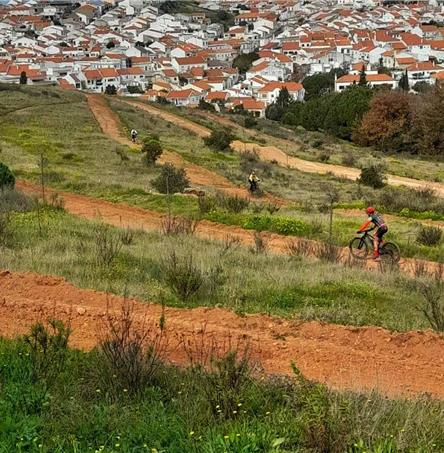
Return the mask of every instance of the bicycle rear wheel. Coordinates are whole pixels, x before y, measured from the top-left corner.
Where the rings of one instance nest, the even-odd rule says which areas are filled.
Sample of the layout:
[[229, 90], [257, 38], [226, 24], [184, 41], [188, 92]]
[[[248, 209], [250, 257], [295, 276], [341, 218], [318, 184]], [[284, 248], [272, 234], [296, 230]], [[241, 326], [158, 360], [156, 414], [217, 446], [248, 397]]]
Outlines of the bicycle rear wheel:
[[394, 262], [396, 263], [400, 261], [401, 255], [399, 247], [394, 243], [390, 242], [386, 242], [381, 248], [381, 254], [385, 255], [389, 255], [393, 261]]
[[357, 259], [362, 259], [362, 260], [367, 258], [369, 253], [369, 247], [367, 243], [363, 238], [359, 237], [355, 237], [349, 244], [349, 249], [352, 256]]

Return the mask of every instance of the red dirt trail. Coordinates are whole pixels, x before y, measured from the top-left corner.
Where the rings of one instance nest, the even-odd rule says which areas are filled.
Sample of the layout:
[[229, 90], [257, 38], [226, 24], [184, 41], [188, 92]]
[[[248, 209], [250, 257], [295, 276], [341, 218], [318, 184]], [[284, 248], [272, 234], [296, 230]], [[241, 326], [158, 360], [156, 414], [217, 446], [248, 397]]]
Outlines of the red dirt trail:
[[[272, 162], [284, 167], [291, 168], [304, 172], [310, 173], [325, 174], [330, 173], [338, 177], [355, 180], [360, 176], [360, 170], [355, 168], [309, 161], [291, 156], [275, 146], [263, 146], [253, 143], [246, 143], [239, 141], [234, 141], [230, 146], [236, 151], [241, 153], [247, 151], [255, 151], [261, 160]], [[142, 104], [138, 102], [127, 102], [132, 105], [147, 111], [190, 131], [202, 137], [207, 137], [210, 133], [210, 129], [174, 114], [146, 104]], [[388, 184], [398, 186], [404, 186], [416, 189], [428, 187], [433, 189], [439, 197], [444, 197], [444, 185], [439, 183], [424, 181], [393, 175], [387, 175], [387, 180]]]
[[[290, 364], [294, 362], [306, 378], [324, 383], [333, 388], [363, 391], [376, 390], [390, 397], [406, 396], [411, 397], [426, 393], [444, 400], [444, 338], [430, 331], [422, 332], [391, 333], [381, 328], [369, 327], [358, 328], [312, 322], [302, 323], [259, 315], [238, 316], [231, 312], [212, 308], [180, 309], [166, 308], [166, 333], [169, 340], [166, 358], [176, 363], [185, 363], [187, 355], [178, 345], [178, 334], [197, 345], [196, 336], [204, 335], [204, 340], [220, 344], [230, 338], [244, 337], [252, 341], [255, 360], [259, 360], [266, 373], [292, 375]], [[71, 346], [89, 350], [97, 344], [98, 334], [103, 328], [106, 311], [109, 304], [111, 314], [116, 313], [123, 299], [114, 295], [76, 288], [61, 278], [28, 273], [12, 273], [0, 270], [0, 335], [11, 337], [25, 332], [32, 324], [49, 316], [70, 321], [73, 331]], [[135, 302], [135, 324], [141, 326], [146, 318], [157, 322], [161, 314], [161, 305]]]
[[[200, 186], [216, 188], [215, 189], [232, 196], [237, 196], [242, 198], [251, 199], [249, 191], [245, 188], [234, 185], [226, 178], [201, 166], [188, 162], [175, 152], [165, 150], [157, 162], [162, 163], [170, 163], [177, 167], [185, 169], [187, 176], [192, 184]], [[122, 128], [119, 119], [115, 113], [110, 109], [102, 95], [94, 95], [88, 94], [87, 97], [89, 107], [99, 124], [104, 134], [121, 144], [135, 148], [140, 149], [140, 147], [134, 144], [126, 137], [121, 132]], [[266, 194], [265, 198], [274, 203], [280, 205], [284, 204], [284, 201], [270, 195]], [[127, 102], [128, 104], [140, 106], [141, 104]]]
[[[99, 220], [118, 227], [136, 229], [147, 231], [159, 231], [162, 227], [162, 223], [166, 216], [158, 212], [140, 208], [121, 203], [114, 203], [91, 197], [65, 192], [58, 192], [64, 201], [66, 210], [70, 213], [91, 220]], [[228, 238], [235, 238], [244, 246], [250, 247], [255, 245], [254, 231], [244, 229], [240, 227], [203, 220], [198, 223], [195, 234], [202, 238], [213, 240], [224, 241]], [[320, 242], [290, 236], [286, 236], [263, 231], [262, 236], [266, 244], [267, 249], [276, 253], [285, 254], [289, 253], [289, 245], [303, 242], [311, 244], [311, 249], [317, 246]], [[443, 267], [438, 263], [407, 258], [400, 261], [400, 270], [408, 274], [413, 274], [416, 265], [420, 264], [422, 268], [430, 273], [441, 272]], [[19, 181], [16, 186], [25, 192], [40, 195], [40, 187], [24, 181]], [[378, 264], [370, 260], [362, 264], [369, 269], [377, 268]], [[344, 263], [348, 261], [348, 249], [344, 248], [342, 253]], [[50, 189], [46, 189], [48, 194], [56, 192]], [[314, 254], [309, 249], [308, 254]]]

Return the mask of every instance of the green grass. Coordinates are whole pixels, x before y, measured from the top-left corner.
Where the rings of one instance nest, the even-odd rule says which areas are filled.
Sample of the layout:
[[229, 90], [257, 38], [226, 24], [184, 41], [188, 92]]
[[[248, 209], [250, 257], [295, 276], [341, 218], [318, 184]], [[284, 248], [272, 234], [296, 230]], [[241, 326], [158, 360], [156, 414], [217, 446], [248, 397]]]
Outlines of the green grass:
[[[62, 213], [49, 210], [38, 216], [36, 212], [13, 214], [14, 237], [9, 248], [4, 248], [0, 256], [0, 267], [18, 271], [34, 271], [39, 273], [61, 275], [80, 287], [109, 291], [120, 294], [126, 286], [130, 295], [147, 301], [164, 299], [168, 305], [183, 307], [206, 306], [221, 306], [239, 313], [264, 313], [282, 316], [324, 320], [335, 323], [358, 325], [376, 325], [397, 330], [423, 329], [429, 326], [416, 308], [423, 303], [421, 296], [412, 289], [412, 281], [395, 273], [382, 274], [332, 264], [271, 254], [258, 254], [235, 245], [226, 250], [227, 244], [208, 241], [189, 236], [166, 237], [156, 233], [136, 233], [132, 244], [123, 247], [110, 267], [97, 265], [98, 247], [96, 237], [97, 228], [90, 222]], [[166, 277], [170, 254], [174, 250], [180, 259], [192, 256], [194, 265], [202, 276], [203, 284], [195, 296], [183, 301], [178, 297]]]
[[[56, 349], [57, 355], [49, 361], [49, 367], [43, 370], [37, 363], [47, 363], [52, 356], [37, 352], [24, 341], [0, 339], [0, 405], [2, 416], [0, 423], [0, 451], [6, 453], [18, 452], [43, 453], [85, 453], [90, 452], [123, 453], [244, 453], [321, 453], [327, 451], [333, 453], [438, 452], [444, 450], [443, 404], [428, 398], [413, 400], [389, 400], [377, 394], [340, 393], [306, 381], [302, 378], [254, 380], [248, 375], [248, 368], [241, 372], [240, 385], [232, 384], [214, 367], [209, 375], [198, 368], [179, 369], [163, 363], [148, 381], [144, 381], [136, 387], [124, 387], [125, 383], [110, 384], [104, 379], [121, 370], [109, 364], [98, 351], [86, 353], [61, 347]], [[229, 376], [233, 376], [234, 369], [225, 358]]]

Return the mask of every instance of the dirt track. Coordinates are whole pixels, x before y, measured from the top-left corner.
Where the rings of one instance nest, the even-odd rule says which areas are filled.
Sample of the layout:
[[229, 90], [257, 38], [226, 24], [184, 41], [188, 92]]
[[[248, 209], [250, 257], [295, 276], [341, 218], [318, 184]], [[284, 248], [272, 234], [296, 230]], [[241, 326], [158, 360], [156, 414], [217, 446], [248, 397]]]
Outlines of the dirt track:
[[[65, 209], [71, 213], [91, 220], [96, 219], [120, 227], [126, 227], [148, 231], [159, 231], [162, 226], [162, 222], [165, 216], [157, 212], [143, 209], [121, 203], [112, 203], [104, 200], [66, 192], [59, 192], [65, 203]], [[254, 246], [254, 232], [235, 226], [226, 225], [204, 220], [199, 222], [196, 231], [197, 236], [212, 240], [225, 241], [227, 237], [236, 238], [243, 246]], [[311, 244], [313, 249], [319, 242], [294, 237], [290, 237], [263, 231], [262, 236], [269, 250], [276, 253], [287, 254], [289, 243], [307, 242]], [[400, 270], [412, 275], [416, 263], [420, 263], [424, 269], [431, 273], [440, 269], [439, 263], [410, 259], [404, 259], [400, 264]], [[17, 183], [17, 187], [28, 193], [40, 194], [40, 187], [26, 182], [21, 181]], [[368, 260], [366, 264], [367, 269], [377, 268], [378, 264]], [[348, 261], [348, 249], [344, 248], [342, 253], [344, 262]], [[47, 190], [48, 194], [55, 191]]]
[[[205, 187], [210, 187], [232, 196], [236, 196], [248, 199], [252, 198], [247, 188], [238, 187], [233, 184], [226, 178], [205, 168], [186, 161], [179, 154], [165, 150], [158, 162], [161, 163], [170, 163], [179, 168], [184, 168], [189, 179], [192, 184]], [[87, 95], [88, 104], [91, 110], [98, 122], [104, 134], [108, 136], [119, 143], [133, 148], [140, 149], [140, 147], [132, 143], [129, 139], [122, 135], [120, 122], [117, 116], [108, 106], [102, 95]], [[277, 204], [282, 205], [284, 201], [267, 194], [265, 198]]]
[[[188, 310], [166, 308], [166, 319], [167, 333], [170, 339], [167, 357], [174, 362], [182, 363], [186, 361], [184, 352], [177, 345], [177, 335], [183, 335], [188, 339], [194, 339], [205, 325], [205, 338], [212, 339], [222, 342], [229, 337], [245, 336], [252, 341], [255, 358], [260, 358], [260, 363], [267, 373], [292, 375], [290, 365], [293, 360], [307, 378], [328, 384], [331, 388], [360, 390], [377, 390], [389, 396], [411, 396], [426, 393], [438, 398], [444, 398], [444, 339], [431, 332], [391, 333], [383, 329], [371, 327], [357, 328], [323, 324], [315, 322], [301, 323], [258, 315], [240, 317], [224, 310], [200, 308]], [[116, 311], [122, 299], [116, 296], [77, 288], [60, 278], [27, 273], [0, 272], [0, 335], [11, 337], [25, 332], [34, 322], [45, 319], [49, 316], [71, 321], [73, 330], [71, 345], [87, 350], [92, 348], [97, 342], [97, 334], [103, 325], [103, 319], [108, 302]], [[158, 322], [161, 313], [161, 306], [153, 304], [144, 304], [136, 302], [135, 321], [141, 321], [146, 317]]]
[[[239, 141], [235, 141], [230, 146], [237, 152], [256, 151], [260, 159], [267, 161], [276, 163], [281, 166], [309, 173], [325, 174], [330, 173], [338, 177], [355, 180], [360, 176], [360, 170], [355, 168], [309, 161], [288, 155], [280, 149], [274, 146], [263, 146], [253, 143], [246, 143]], [[202, 137], [207, 137], [210, 133], [209, 129], [179, 116], [148, 105], [137, 102], [127, 102], [132, 105], [147, 111], [190, 131]], [[388, 184], [398, 186], [404, 186], [416, 189], [428, 187], [433, 188], [439, 197], [444, 197], [444, 184], [423, 181], [394, 175], [387, 175], [387, 180]]]

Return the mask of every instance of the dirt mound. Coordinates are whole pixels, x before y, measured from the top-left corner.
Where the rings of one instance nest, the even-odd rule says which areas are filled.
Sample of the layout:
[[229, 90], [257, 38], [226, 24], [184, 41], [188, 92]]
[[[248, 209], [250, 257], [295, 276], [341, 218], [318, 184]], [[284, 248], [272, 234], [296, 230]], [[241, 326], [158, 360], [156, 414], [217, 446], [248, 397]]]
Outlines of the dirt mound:
[[[189, 339], [195, 338], [205, 325], [203, 337], [223, 342], [228, 338], [244, 336], [252, 342], [255, 358], [260, 362], [267, 373], [291, 375], [291, 362], [295, 363], [307, 378], [325, 383], [333, 388], [359, 390], [377, 390], [390, 396], [428, 394], [444, 399], [444, 338], [430, 332], [391, 333], [383, 329], [370, 327], [354, 328], [315, 322], [303, 323], [260, 315], [239, 316], [221, 309], [198, 308], [189, 310], [167, 308], [165, 312], [169, 340], [168, 360], [180, 363], [186, 362], [186, 356], [178, 346], [178, 333]], [[2, 271], [0, 277], [0, 335], [11, 337], [23, 333], [34, 323], [52, 316], [71, 322], [73, 330], [71, 346], [89, 350], [97, 344], [97, 334], [101, 329], [108, 304], [113, 312], [119, 309], [122, 299], [118, 296], [77, 288], [60, 278], [27, 273], [13, 273]], [[135, 310], [136, 322], [148, 318], [158, 321], [163, 308], [155, 304], [145, 304], [136, 301]]]

